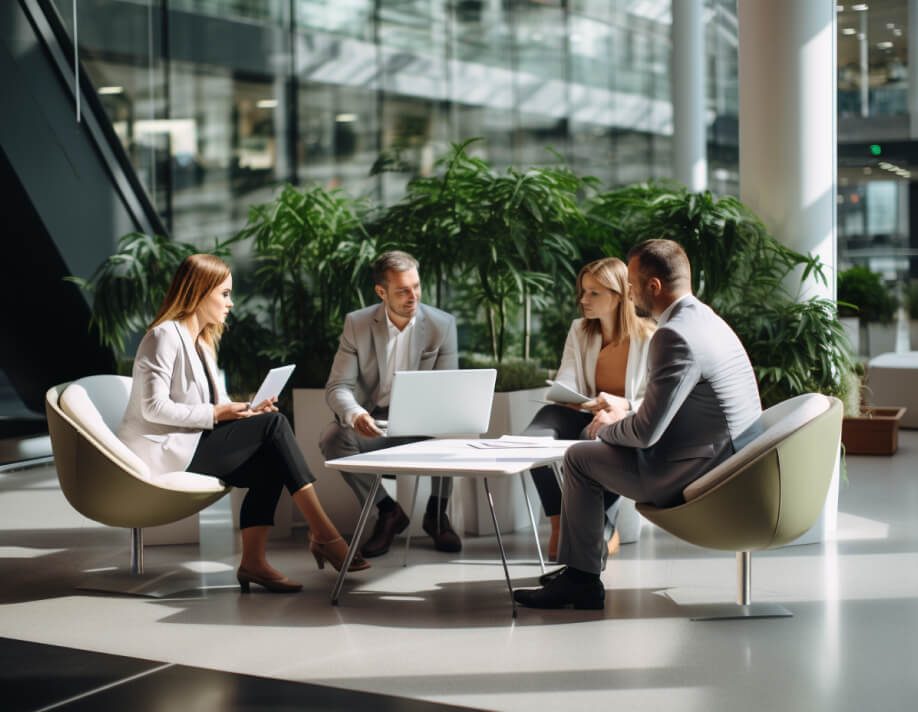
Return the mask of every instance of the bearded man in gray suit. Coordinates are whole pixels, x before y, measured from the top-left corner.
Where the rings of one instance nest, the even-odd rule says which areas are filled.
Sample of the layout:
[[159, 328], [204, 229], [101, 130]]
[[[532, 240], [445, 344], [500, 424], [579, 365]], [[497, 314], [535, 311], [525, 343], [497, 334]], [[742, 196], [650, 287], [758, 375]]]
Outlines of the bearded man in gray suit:
[[[405, 252], [391, 251], [379, 255], [373, 264], [374, 289], [381, 303], [348, 314], [326, 387], [326, 401], [337, 417], [321, 437], [320, 448], [328, 460], [415, 441], [420, 438], [387, 438], [375, 421], [386, 419], [393, 376], [396, 370], [458, 369], [457, 332], [455, 318], [448, 313], [421, 303], [421, 288], [417, 261]], [[461, 541], [449, 522], [446, 508], [452, 485], [452, 478], [433, 478], [423, 526], [439, 551], [454, 552], [461, 551]], [[360, 551], [365, 558], [380, 556], [388, 551], [395, 536], [409, 525], [408, 517], [399, 505], [380, 488], [375, 496], [378, 515], [374, 531]], [[341, 473], [363, 507], [370, 492], [372, 477], [364, 474]]]
[[604, 606], [605, 591], [601, 582], [605, 490], [660, 507], [675, 506], [684, 502], [682, 491], [688, 484], [733, 454], [754, 437], [761, 406], [754, 373], [746, 351], [732, 329], [706, 305], [692, 295], [690, 263], [680, 244], [667, 240], [647, 240], [629, 251], [628, 268], [631, 296], [637, 307], [658, 319], [658, 327], [649, 345], [647, 386], [644, 400], [637, 412], [627, 412], [615, 406], [598, 414], [588, 428], [590, 435], [599, 439], [573, 445], [566, 454], [559, 559], [566, 567], [542, 577], [543, 588], [515, 591], [516, 601], [529, 607], [599, 609]]

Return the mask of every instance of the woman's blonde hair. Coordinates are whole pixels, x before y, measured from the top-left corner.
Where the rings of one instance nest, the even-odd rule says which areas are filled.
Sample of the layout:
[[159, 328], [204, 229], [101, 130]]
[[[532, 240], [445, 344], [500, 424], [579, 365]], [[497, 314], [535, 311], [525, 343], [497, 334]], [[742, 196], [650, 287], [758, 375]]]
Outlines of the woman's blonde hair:
[[[214, 255], [199, 253], [188, 256], [184, 259], [173, 278], [160, 309], [149, 329], [153, 328], [166, 321], [185, 319], [195, 312], [206, 296], [220, 285], [230, 274], [230, 270], [224, 261]], [[203, 328], [199, 337], [214, 353], [224, 328], [224, 324], [209, 324]]]
[[[604, 287], [618, 294], [620, 298], [613, 319], [612, 344], [619, 344], [624, 338], [641, 339], [648, 337], [654, 329], [652, 322], [637, 315], [634, 305], [630, 298], [627, 265], [621, 260], [614, 257], [607, 257], [590, 262], [581, 269], [577, 278], [577, 296], [581, 314], [585, 317], [580, 299], [583, 292], [583, 277], [588, 274], [595, 279]], [[582, 328], [589, 337], [601, 333], [601, 324], [599, 319], [583, 319]]]

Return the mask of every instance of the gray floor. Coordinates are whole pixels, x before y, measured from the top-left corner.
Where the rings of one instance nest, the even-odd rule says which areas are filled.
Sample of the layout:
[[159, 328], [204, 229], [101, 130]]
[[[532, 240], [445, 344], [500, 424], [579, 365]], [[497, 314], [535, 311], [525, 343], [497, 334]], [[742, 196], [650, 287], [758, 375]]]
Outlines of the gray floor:
[[[333, 574], [315, 569], [300, 537], [272, 542], [272, 563], [303, 582], [306, 590], [297, 595], [239, 594], [233, 583], [235, 539], [219, 506], [209, 514], [201, 546], [147, 547], [147, 570], [163, 586], [205, 582], [209, 590], [160, 600], [85, 592], [76, 585], [119, 583], [119, 575], [109, 569], [126, 563], [129, 537], [123, 532], [99, 526], [77, 515], [60, 495], [52, 468], [0, 474], [0, 636], [150, 660], [474, 707], [503, 710], [913, 710], [918, 689], [918, 432], [903, 432], [895, 458], [847, 457], [848, 484], [842, 487], [837, 542], [787, 548], [754, 556], [753, 590], [755, 600], [781, 602], [794, 611], [794, 618], [703, 623], [687, 619], [694, 606], [733, 600], [735, 567], [733, 556], [694, 548], [646, 525], [639, 544], [625, 546], [603, 574], [609, 597], [604, 612], [521, 612], [514, 622], [493, 538], [467, 538], [461, 556], [439, 555], [419, 541], [404, 569], [400, 551], [374, 561], [371, 571], [354, 575], [338, 608], [328, 604]], [[521, 532], [509, 536], [515, 585], [533, 583], [538, 571], [529, 534]]]

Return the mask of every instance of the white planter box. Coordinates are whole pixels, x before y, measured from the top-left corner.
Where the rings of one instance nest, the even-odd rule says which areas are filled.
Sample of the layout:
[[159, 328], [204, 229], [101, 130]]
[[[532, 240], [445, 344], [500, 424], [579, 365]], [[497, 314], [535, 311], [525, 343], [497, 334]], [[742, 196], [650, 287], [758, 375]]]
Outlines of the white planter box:
[[856, 317], [841, 317], [839, 320], [851, 346], [852, 352], [856, 355], [860, 353], [860, 332], [859, 319]]
[[[356, 497], [337, 471], [330, 470], [324, 467], [325, 459], [319, 448], [319, 441], [324, 431], [334, 419], [334, 415], [325, 402], [323, 389], [293, 389], [294, 430], [297, 442], [305, 458], [310, 470], [317, 479], [315, 486], [323, 507], [341, 533], [351, 534], [356, 524], [360, 511]], [[295, 519], [302, 521], [301, 515], [297, 511]]]
[[875, 322], [868, 323], [869, 345], [869, 357], [896, 351], [896, 323], [883, 324]]
[[[526, 390], [495, 394], [487, 437], [499, 437], [505, 434], [518, 435], [527, 427], [538, 410], [545, 405], [543, 401], [548, 388]], [[493, 478], [489, 480], [499, 526], [502, 533], [531, 527], [519, 477]], [[478, 535], [493, 534], [493, 527], [483, 483], [477, 480], [463, 480], [461, 484], [462, 507], [465, 531]], [[532, 479], [527, 477], [527, 487], [537, 521], [541, 513], [541, 507]]]
[[786, 546], [793, 546], [831, 541], [836, 538], [837, 528], [840, 473], [840, 452], [837, 456], [833, 475], [822, 513], [814, 525], [800, 537]]

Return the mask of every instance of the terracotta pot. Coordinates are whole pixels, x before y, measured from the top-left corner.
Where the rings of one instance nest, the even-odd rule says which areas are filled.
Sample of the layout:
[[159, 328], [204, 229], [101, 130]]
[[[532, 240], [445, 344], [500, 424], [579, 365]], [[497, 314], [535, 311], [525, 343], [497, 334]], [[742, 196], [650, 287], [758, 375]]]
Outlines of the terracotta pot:
[[858, 417], [845, 417], [843, 421], [842, 438], [846, 454], [857, 455], [892, 455], [897, 451], [899, 423], [907, 408], [898, 406], [890, 407], [871, 406], [862, 408], [862, 415]]

